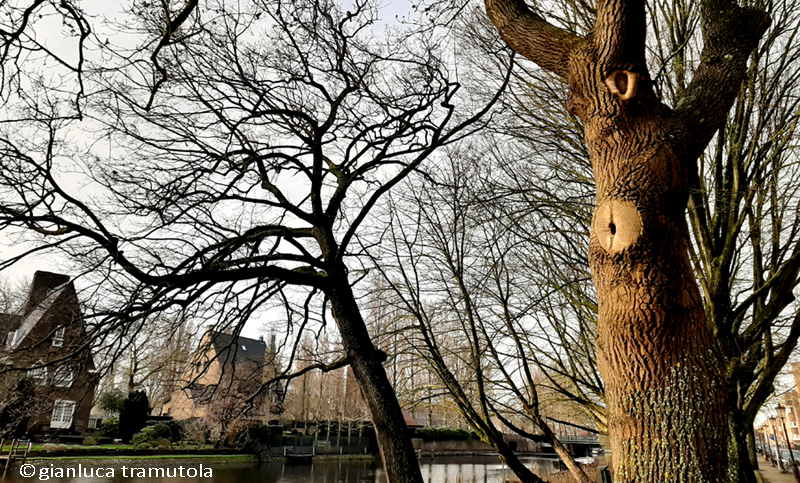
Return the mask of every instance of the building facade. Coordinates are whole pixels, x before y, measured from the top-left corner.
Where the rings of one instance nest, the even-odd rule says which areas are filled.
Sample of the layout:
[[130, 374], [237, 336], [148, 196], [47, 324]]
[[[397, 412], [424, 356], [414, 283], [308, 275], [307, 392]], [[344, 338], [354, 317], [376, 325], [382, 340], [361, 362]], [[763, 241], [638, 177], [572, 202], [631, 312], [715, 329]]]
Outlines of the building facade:
[[79, 434], [88, 429], [91, 409], [97, 385], [97, 379], [85, 325], [74, 284], [68, 276], [50, 272], [36, 271], [25, 304], [16, 314], [0, 314], [0, 339], [2, 346], [0, 357], [2, 368], [0, 398], [0, 423], [5, 433], [60, 434]]
[[[794, 378], [795, 386], [793, 390], [783, 395], [781, 399], [780, 404], [786, 408], [786, 431], [790, 441], [795, 448], [800, 449], [800, 428], [798, 428], [800, 408], [800, 372], [800, 363], [791, 363], [791, 372]], [[778, 437], [781, 442], [784, 442], [785, 436], [779, 431]]]
[[280, 420], [282, 409], [282, 385], [272, 385], [264, 390], [261, 385], [280, 372], [273, 341], [269, 348], [263, 339], [253, 339], [217, 331], [210, 327], [204, 335], [197, 350], [191, 355], [189, 364], [182, 376], [178, 387], [173, 391], [169, 400], [163, 406], [161, 414], [179, 420], [201, 419], [218, 423], [223, 429], [233, 423], [251, 422], [274, 423]]

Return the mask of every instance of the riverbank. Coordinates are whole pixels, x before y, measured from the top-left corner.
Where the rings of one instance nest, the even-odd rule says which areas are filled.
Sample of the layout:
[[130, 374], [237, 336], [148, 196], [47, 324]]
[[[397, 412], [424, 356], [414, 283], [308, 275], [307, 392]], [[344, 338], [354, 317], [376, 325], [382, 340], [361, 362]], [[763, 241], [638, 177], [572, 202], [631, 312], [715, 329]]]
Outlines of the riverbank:
[[[208, 454], [186, 455], [169, 454], [141, 455], [113, 455], [61, 456], [40, 456], [30, 457], [25, 461], [36, 465], [40, 463], [49, 463], [55, 461], [72, 461], [105, 460], [124, 462], [131, 461], [152, 460], [161, 462], [165, 460], [172, 462], [190, 462], [200, 460], [213, 460], [216, 464], [260, 462], [255, 455], [238, 453], [239, 454]], [[342, 460], [346, 461], [353, 460], [379, 460], [379, 456], [371, 455], [348, 455], [321, 455], [315, 456], [314, 460]], [[269, 461], [278, 463], [285, 462], [287, 458], [280, 456], [272, 456]], [[13, 465], [19, 465], [22, 460], [16, 460]]]

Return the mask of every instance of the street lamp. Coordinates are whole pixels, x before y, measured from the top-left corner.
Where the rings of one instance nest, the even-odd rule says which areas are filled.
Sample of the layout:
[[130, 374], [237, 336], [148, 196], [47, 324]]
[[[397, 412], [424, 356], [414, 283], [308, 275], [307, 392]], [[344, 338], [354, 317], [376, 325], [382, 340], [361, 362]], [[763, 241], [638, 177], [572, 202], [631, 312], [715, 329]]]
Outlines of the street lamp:
[[779, 418], [783, 427], [784, 434], [786, 439], [788, 449], [791, 461], [792, 469], [796, 482], [800, 483], [800, 471], [794, 458], [793, 452], [786, 427], [785, 421], [786, 409], [779, 402], [776, 408]]
[[755, 433], [756, 433], [759, 445], [759, 450], [766, 460], [769, 460], [768, 453], [766, 448], [766, 444], [765, 429], [763, 424], [755, 429]]
[[773, 436], [775, 440], [776, 451], [778, 467], [781, 471], [784, 471], [782, 463], [782, 459], [780, 455], [780, 451], [779, 449], [777, 432], [776, 430], [777, 426], [776, 417], [769, 417], [769, 425]]

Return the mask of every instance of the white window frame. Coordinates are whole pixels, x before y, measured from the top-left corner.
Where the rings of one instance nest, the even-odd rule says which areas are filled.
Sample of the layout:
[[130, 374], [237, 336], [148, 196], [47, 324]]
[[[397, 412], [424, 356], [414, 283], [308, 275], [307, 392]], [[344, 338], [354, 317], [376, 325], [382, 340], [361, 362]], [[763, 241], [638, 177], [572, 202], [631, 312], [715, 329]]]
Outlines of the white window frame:
[[77, 405], [77, 401], [65, 400], [57, 400], [56, 399], [51, 418], [50, 427], [57, 429], [69, 429], [72, 425], [75, 410]]
[[39, 360], [32, 367], [27, 370], [27, 376], [33, 379], [39, 383], [43, 383], [47, 379], [48, 373], [47, 367], [45, 366], [43, 361]]
[[66, 327], [62, 326], [55, 331], [53, 336], [52, 343], [52, 347], [62, 347], [64, 343]]
[[53, 372], [53, 376], [52, 385], [56, 387], [63, 388], [67, 388], [71, 387], [75, 380], [75, 372], [73, 368], [67, 365], [63, 365], [55, 368]]

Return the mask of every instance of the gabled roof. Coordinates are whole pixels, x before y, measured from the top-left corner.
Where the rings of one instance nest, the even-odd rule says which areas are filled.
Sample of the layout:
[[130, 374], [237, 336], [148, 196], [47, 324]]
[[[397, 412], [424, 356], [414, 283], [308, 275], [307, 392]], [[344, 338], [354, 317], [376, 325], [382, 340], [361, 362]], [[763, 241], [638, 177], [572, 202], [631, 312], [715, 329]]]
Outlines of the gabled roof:
[[414, 418], [404, 409], [402, 409], [401, 408], [405, 423], [408, 428], [420, 428], [425, 427], [421, 424]]
[[34, 276], [26, 304], [21, 313], [16, 315], [20, 323], [15, 329], [10, 331], [5, 342], [5, 348], [9, 350], [17, 349], [20, 345], [47, 313], [58, 304], [77, 306], [76, 300], [69, 300], [74, 297], [75, 291], [69, 276], [49, 272], [37, 271]]
[[59, 288], [65, 286], [70, 282], [70, 277], [66, 275], [51, 272], [41, 271], [36, 271], [32, 281], [25, 307], [22, 311], [22, 314], [27, 314], [43, 301], [50, 293]]
[[267, 345], [263, 340], [258, 340], [240, 336], [236, 337], [231, 334], [209, 330], [205, 336], [209, 337], [218, 361], [224, 365], [250, 365], [255, 363], [259, 371], [263, 370], [266, 355]]

